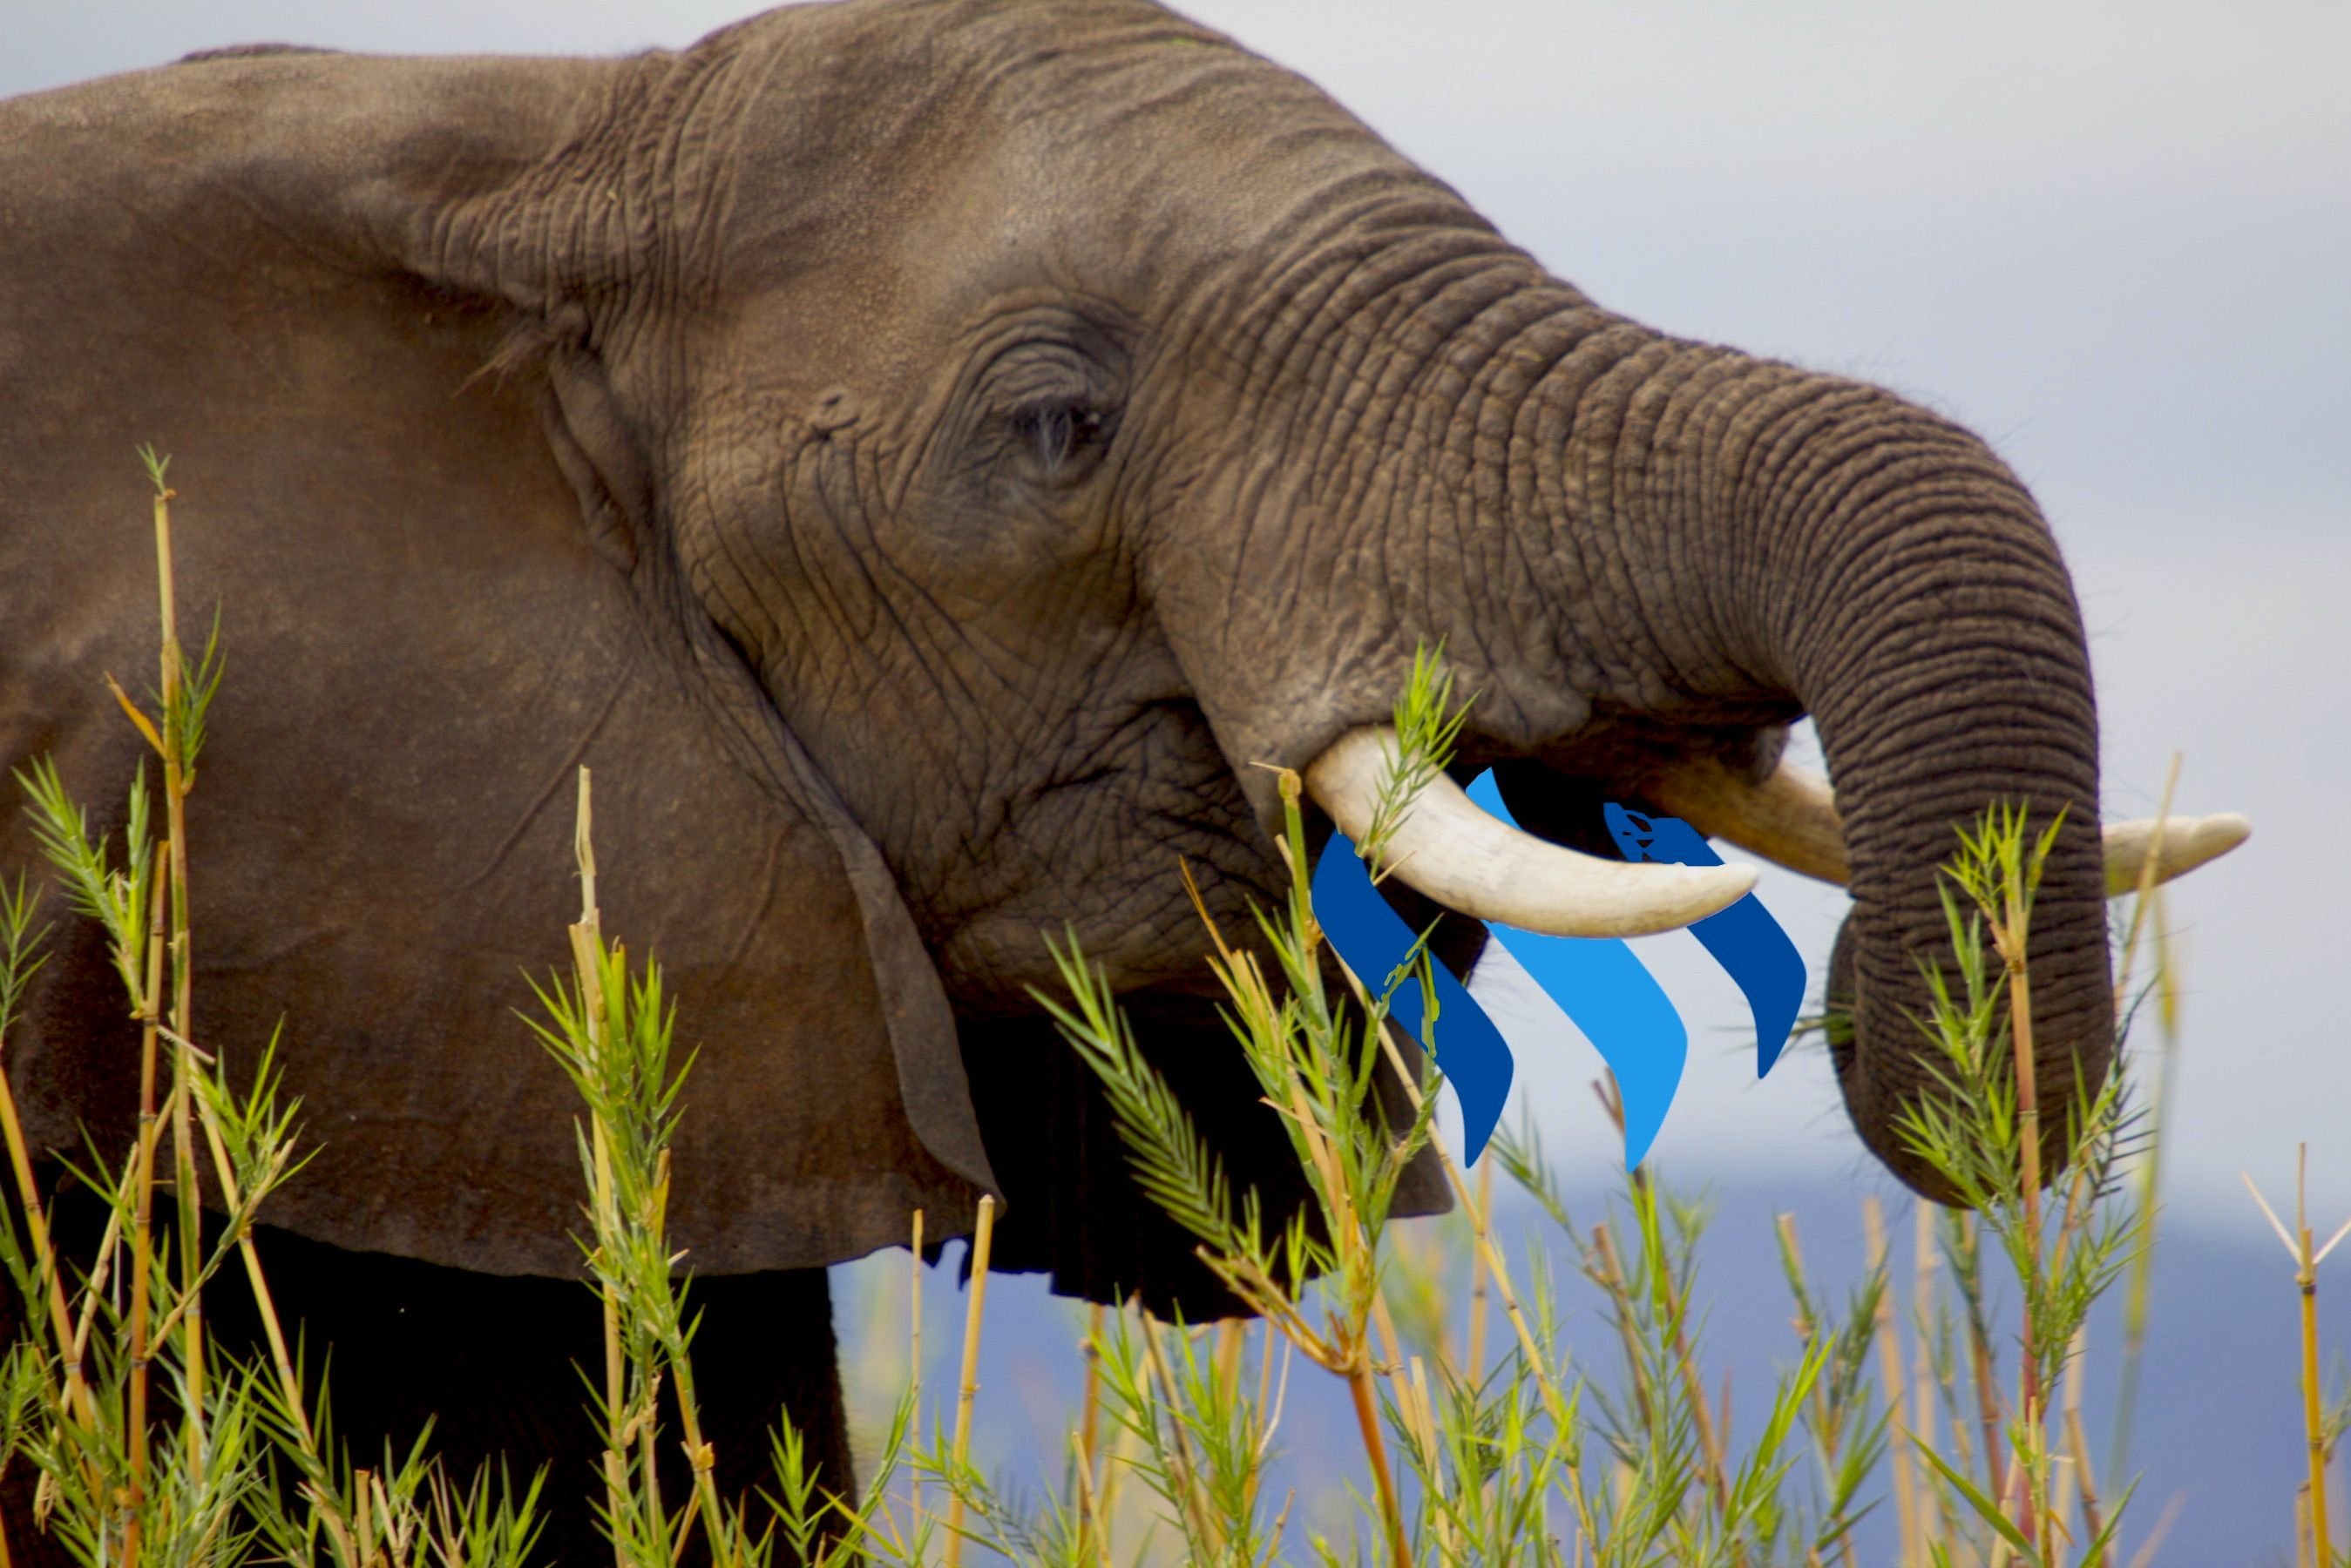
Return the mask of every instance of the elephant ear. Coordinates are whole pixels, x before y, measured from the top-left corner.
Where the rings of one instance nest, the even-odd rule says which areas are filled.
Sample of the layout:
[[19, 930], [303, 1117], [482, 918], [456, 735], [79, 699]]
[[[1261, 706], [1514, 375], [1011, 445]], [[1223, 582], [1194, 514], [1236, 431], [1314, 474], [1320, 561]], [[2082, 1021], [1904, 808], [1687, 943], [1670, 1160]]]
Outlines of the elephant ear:
[[[183, 626], [218, 607], [228, 667], [191, 800], [197, 1032], [204, 1045], [247, 1066], [282, 1019], [285, 1076], [317, 1157], [265, 1218], [319, 1241], [491, 1272], [576, 1273], [580, 1186], [570, 1085], [525, 1024], [580, 909], [571, 848], [576, 770], [590, 767], [604, 928], [664, 968], [681, 1048], [692, 1048], [671, 1199], [673, 1232], [705, 1272], [829, 1264], [902, 1240], [918, 1206], [935, 1237], [967, 1228], [978, 1189], [992, 1187], [944, 992], [880, 855], [664, 566], [651, 459], [610, 394], [573, 313], [598, 258], [566, 280], [543, 265], [582, 223], [556, 176], [627, 67], [378, 61], [310, 56], [190, 65], [0, 106], [0, 763], [53, 753], [73, 792], [114, 798], [138, 752], [100, 678], [152, 667], [153, 565], [136, 443], [170, 452]], [[36, 1136], [52, 1149], [125, 1129], [137, 1051], [100, 954], [82, 939], [51, 963], [9, 1058]], [[468, 243], [458, 218], [490, 204], [506, 214], [505, 248]], [[29, 835], [13, 810], [0, 826], [0, 867], [33, 863]]]

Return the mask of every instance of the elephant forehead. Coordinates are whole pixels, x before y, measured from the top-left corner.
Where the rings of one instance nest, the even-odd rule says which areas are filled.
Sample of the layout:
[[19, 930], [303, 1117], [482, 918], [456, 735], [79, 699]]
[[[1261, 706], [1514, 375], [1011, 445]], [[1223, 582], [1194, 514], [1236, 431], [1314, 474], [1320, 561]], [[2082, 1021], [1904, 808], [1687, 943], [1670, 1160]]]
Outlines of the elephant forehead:
[[[1166, 309], [1239, 267], [1273, 268], [1377, 207], [1382, 193], [1440, 198], [1463, 219], [1468, 211], [1311, 83], [1152, 5], [1059, 3], [1017, 7], [838, 7], [859, 33], [854, 47], [780, 50], [746, 73], [761, 84], [726, 145], [723, 282], [738, 301], [780, 294], [799, 340], [856, 346], [883, 366], [914, 358], [938, 331], [1006, 292], [1045, 285], [1100, 295], [1142, 316]], [[931, 12], [962, 16], [946, 26]]]

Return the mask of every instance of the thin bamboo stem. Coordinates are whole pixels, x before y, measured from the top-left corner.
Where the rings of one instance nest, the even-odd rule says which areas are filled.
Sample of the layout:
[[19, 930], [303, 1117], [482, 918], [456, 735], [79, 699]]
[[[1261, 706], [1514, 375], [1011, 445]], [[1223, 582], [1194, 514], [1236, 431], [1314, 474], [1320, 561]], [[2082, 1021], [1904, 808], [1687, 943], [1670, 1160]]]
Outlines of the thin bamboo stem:
[[2312, 1231], [2307, 1222], [2306, 1194], [2307, 1143], [2298, 1147], [2296, 1190], [2297, 1286], [2300, 1298], [2303, 1387], [2306, 1434], [2312, 1556], [2318, 1568], [2330, 1568], [2333, 1547], [2329, 1525], [2325, 1471], [2326, 1446], [2318, 1361], [2316, 1262]]
[[[978, 1355], [996, 1210], [995, 1197], [983, 1194], [978, 1204], [971, 1253], [970, 1282], [954, 1433], [953, 1459], [958, 1477], [967, 1463], [971, 1415], [977, 1388]], [[946, 1568], [959, 1568], [964, 1539], [965, 1490], [959, 1483], [952, 1489], [946, 1553]]]
[[[1880, 1285], [1873, 1327], [1889, 1411], [1889, 1427], [1896, 1435], [1911, 1428], [1914, 1420], [1906, 1407], [1907, 1378], [1903, 1365], [1894, 1311], [1894, 1292], [1890, 1273], [1890, 1253], [1880, 1201], [1874, 1193], [1864, 1198], [1863, 1213], [1870, 1270], [1879, 1276]], [[1917, 1486], [1908, 1445], [1897, 1440], [1890, 1443], [1901, 1557], [1905, 1568], [1926, 1568], [1920, 1552]], [[1928, 1425], [1922, 1416], [1915, 1424]]]
[[[162, 486], [153, 500], [160, 618], [159, 688], [163, 721], [161, 730], [166, 820], [165, 853], [170, 872], [171, 956], [172, 974], [172, 1071], [175, 1086], [185, 1082], [193, 1069], [186, 1042], [193, 1036], [192, 925], [185, 804], [192, 784], [183, 750], [186, 732], [178, 718], [184, 693], [184, 659], [176, 627], [176, 602], [170, 504], [176, 493]], [[196, 1287], [201, 1263], [200, 1198], [187, 1096], [182, 1094], [172, 1118], [175, 1199], [179, 1225], [183, 1289], [187, 1294], [184, 1336], [185, 1419], [192, 1440], [185, 1445], [193, 1480], [202, 1482], [206, 1375], [201, 1296]]]
[[[1914, 1340], [1912, 1407], [1916, 1414], [1913, 1446], [1933, 1453], [1936, 1413], [1934, 1356], [1928, 1336], [1936, 1295], [1933, 1206], [1920, 1200], [1915, 1204], [1913, 1312]], [[1938, 1497], [1932, 1484], [1919, 1487], [1917, 1533], [1905, 1542], [1906, 1563], [1915, 1565], [1925, 1564], [1925, 1542], [1935, 1537], [1939, 1519]]]
[[1346, 1377], [1366, 1458], [1372, 1467], [1390, 1552], [1390, 1562], [1397, 1568], [1405, 1568], [1412, 1562], [1399, 1504], [1386, 1453], [1373, 1383], [1373, 1374], [1366, 1359], [1360, 1355], [1347, 1370]]
[[[95, 1415], [91, 1395], [83, 1376], [82, 1336], [75, 1331], [72, 1313], [32, 1168], [21, 1117], [5, 1071], [0, 1071], [0, 1137], [4, 1136], [19, 1199], [43, 1282], [50, 1330], [61, 1359], [66, 1401], [86, 1433], [94, 1429]], [[110, 1220], [110, 1233], [118, 1222]]]
[[132, 1171], [133, 1208], [126, 1441], [128, 1480], [120, 1563], [123, 1568], [137, 1568], [141, 1542], [141, 1511], [145, 1505], [148, 1462], [147, 1410], [152, 1355], [148, 1335], [153, 1249], [152, 1231], [155, 1142], [159, 1126], [155, 1101], [162, 1002], [164, 944], [169, 874], [167, 859], [154, 869], [151, 891], [145, 989], [141, 1009], [141, 1034], [137, 1145]]
[[[1196, 1533], [1213, 1557], [1221, 1557], [1224, 1543], [1213, 1512], [1207, 1504], [1179, 1411], [1173, 1377], [1158, 1339], [1159, 1329], [1147, 1315], [1141, 1315], [1140, 1326], [1145, 1350], [1147, 1366], [1159, 1403], [1168, 1410], [1169, 1446], [1175, 1483], [1182, 1495], [1182, 1507], [1191, 1518]], [[956, 1559], [951, 1554], [947, 1568], [956, 1568]]]
[[[2085, 1536], [2095, 1540], [2105, 1527], [2104, 1514], [2089, 1453], [2089, 1446], [2080, 1411], [2078, 1371], [2085, 1354], [2077, 1350], [2066, 1393], [2064, 1415], [2067, 1439], [2074, 1459]], [[2101, 1546], [2088, 1568], [2112, 1568], [2111, 1544]]]
[[[923, 1298], [925, 1211], [918, 1207], [912, 1211], [909, 1277], [909, 1391], [911, 1423], [918, 1439], [922, 1432], [921, 1398], [924, 1378], [923, 1339]], [[921, 1477], [918, 1469], [909, 1467], [910, 1533], [919, 1534], [923, 1511]]]
[[[1482, 1379], [1484, 1369], [1489, 1272], [1485, 1251], [1472, 1248], [1466, 1370], [1470, 1384], [1474, 1386]], [[1490, 1212], [1494, 1160], [1486, 1160], [1480, 1164], [1476, 1202], [1479, 1220]]]
[[[608, 1280], [599, 1285], [607, 1433], [601, 1460], [616, 1568], [629, 1568], [626, 1532], [619, 1527], [630, 1502], [624, 1441], [633, 1418], [626, 1409], [626, 1364], [617, 1293]], [[607, 1026], [608, 1008], [601, 980], [601, 929], [592, 837], [592, 788], [590, 769], [579, 769], [574, 847], [581, 890], [581, 913], [569, 932], [588, 1037], [601, 1050]], [[590, 1138], [595, 1228], [606, 1240], [619, 1233], [619, 1223], [609, 1133], [601, 1116], [590, 1116]], [[652, 1539], [665, 1540], [666, 1532], [656, 1527]], [[658, 1490], [649, 1469], [646, 1490]], [[718, 1553], [719, 1537], [713, 1536], [713, 1554]]]

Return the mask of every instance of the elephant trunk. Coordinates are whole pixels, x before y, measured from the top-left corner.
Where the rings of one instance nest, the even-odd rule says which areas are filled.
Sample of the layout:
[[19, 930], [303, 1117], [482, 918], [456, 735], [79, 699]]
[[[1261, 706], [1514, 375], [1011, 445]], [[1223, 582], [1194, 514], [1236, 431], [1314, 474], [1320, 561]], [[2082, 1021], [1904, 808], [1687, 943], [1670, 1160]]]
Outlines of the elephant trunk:
[[[1935, 1085], [1941, 1054], [1929, 1036], [1931, 964], [1956, 979], [1938, 871], [1991, 805], [2022, 805], [2033, 836], [2064, 813], [2032, 911], [2029, 949], [2033, 1053], [2044, 1137], [2043, 1170], [2057, 1169], [2081, 1094], [2095, 1094], [2113, 1059], [2114, 1028], [2098, 804], [2097, 722], [2080, 613], [2053, 537], [2027, 490], [1976, 436], [1881, 389], [1601, 322], [1536, 389], [1535, 428], [1552, 433], [1514, 520], [1535, 575], [1525, 584], [1589, 719], [1566, 745], [1541, 742], [1540, 722], [1489, 738], [1576, 770], [1641, 776], [1640, 762], [1590, 767], [1593, 730], [1626, 714], [1665, 728], [1677, 755], [1697, 736], [1721, 736], [1748, 772], [1768, 772], [1777, 749], [1751, 738], [1803, 712], [1814, 718], [1831, 772], [1855, 903], [1831, 960], [1828, 1002], [1851, 1023], [1832, 1032], [1832, 1053], [1851, 1117], [1872, 1151], [1910, 1187], [1937, 1199], [1953, 1196], [1903, 1137], [1902, 1110]], [[1471, 678], [1503, 698], [1479, 719], [1535, 711], [1506, 669], [1489, 664]]]
[[[1769, 771], [1775, 729], [1809, 711], [1828, 753], [1855, 903], [1831, 963], [1830, 999], [1853, 1023], [1832, 1044], [1844, 1095], [1863, 1139], [1908, 1185], [1949, 1196], [1902, 1139], [1899, 1114], [1935, 1081], [1925, 963], [1950, 963], [1937, 872], [1989, 805], [2021, 804], [2035, 830], [2065, 813], [2036, 901], [2030, 945], [2036, 1065], [2050, 1155], [2061, 1150], [2077, 1087], [2101, 1084], [2114, 1049], [2099, 833], [2096, 722], [2080, 617], [2053, 542], [2026, 490], [1975, 436], [1879, 389], [1656, 335], [1503, 255], [1475, 269], [1411, 273], [1426, 319], [1442, 304], [1445, 330], [1405, 343], [1350, 315], [1364, 341], [1316, 362], [1359, 366], [1326, 390], [1344, 414], [1373, 383], [1415, 389], [1379, 422], [1392, 441], [1328, 441], [1302, 468], [1238, 467], [1199, 491], [1198, 534], [1238, 530], [1232, 552], [1166, 552], [1152, 584], [1178, 655], [1261, 821], [1280, 822], [1264, 761], [1304, 769], [1351, 730], [1380, 721], [1419, 646], [1442, 640], [1461, 690], [1477, 693], [1466, 746], [1477, 758], [1538, 760], [1552, 773], [1632, 790], [1661, 763], [1712, 748], [1752, 776]], [[1238, 423], [1286, 429], [1259, 405], [1242, 405]]]
[[2081, 1096], [2095, 1094], [2111, 1064], [2114, 1026], [2098, 808], [2096, 718], [2079, 610], [2052, 536], [2026, 490], [1975, 437], [1876, 389], [1815, 381], [1791, 384], [1771, 462], [1753, 468], [1781, 524], [1743, 584], [1749, 620], [1762, 636], [1761, 658], [1815, 719], [1844, 823], [1854, 905], [1832, 958], [1828, 1002], [1851, 1021], [1830, 1038], [1841, 1086], [1855, 1125], [1873, 1151], [1911, 1187], [1936, 1198], [1951, 1196], [1901, 1135], [1901, 1110], [1935, 1084], [1927, 966], [1954, 969], [1938, 871], [1992, 803], [2024, 806], [2032, 836], [2064, 813], [2031, 919], [2032, 1034], [2047, 1171], [2057, 1168]]

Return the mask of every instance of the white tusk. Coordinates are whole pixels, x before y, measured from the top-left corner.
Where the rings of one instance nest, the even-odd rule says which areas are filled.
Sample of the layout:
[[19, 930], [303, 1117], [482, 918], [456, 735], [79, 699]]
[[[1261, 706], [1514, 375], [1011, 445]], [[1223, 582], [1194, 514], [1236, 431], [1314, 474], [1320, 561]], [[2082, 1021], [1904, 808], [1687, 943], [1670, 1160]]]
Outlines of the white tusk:
[[1782, 765], [1759, 784], [1746, 784], [1712, 759], [1683, 765], [1649, 782], [1644, 790], [1665, 814], [1685, 819], [1709, 836], [1719, 837], [1790, 870], [1839, 886], [1848, 885], [1851, 874], [1841, 824], [1827, 781], [1798, 769]]
[[[1680, 929], [1724, 909], [1751, 890], [1757, 877], [1751, 866], [1697, 867], [1612, 861], [1549, 843], [1509, 826], [1479, 808], [1454, 781], [1440, 774], [1426, 786], [1387, 841], [1386, 858], [1399, 878], [1445, 907], [1468, 916], [1557, 936], [1618, 938]], [[1375, 814], [1382, 780], [1397, 747], [1394, 731], [1384, 725], [1351, 730], [1322, 753], [1304, 772], [1307, 789], [1345, 834], [1360, 841]]]
[[2237, 847], [2249, 837], [2252, 826], [2241, 815], [2224, 814], [2197, 818], [2143, 819], [2108, 825], [2103, 832], [2107, 896], [2116, 898], [2137, 890], [2144, 862], [2160, 830], [2157, 871], [2158, 883], [2184, 874]]
[[[1827, 781], [1783, 764], [1761, 784], [1747, 784], [1711, 760], [1683, 766], [1650, 781], [1646, 791], [1663, 811], [1786, 868], [1841, 886], [1850, 881], [1850, 870], [1838, 813]], [[2160, 825], [2158, 881], [2168, 881], [2231, 851], [2251, 836], [2251, 825], [2242, 815], [2227, 814], [2198, 818], [2144, 819], [2107, 825], [2103, 836], [2107, 895], [2114, 898], [2134, 890]]]

